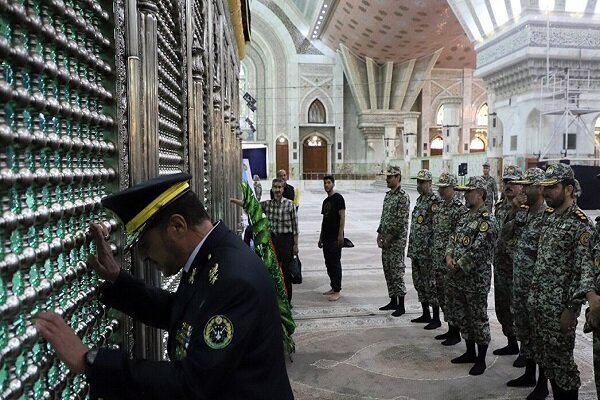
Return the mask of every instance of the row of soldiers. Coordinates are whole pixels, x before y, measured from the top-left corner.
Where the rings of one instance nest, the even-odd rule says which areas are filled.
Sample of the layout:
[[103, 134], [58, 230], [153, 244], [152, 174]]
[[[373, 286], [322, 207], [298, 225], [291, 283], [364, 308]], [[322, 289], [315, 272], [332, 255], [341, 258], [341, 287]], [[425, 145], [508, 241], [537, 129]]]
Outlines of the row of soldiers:
[[[573, 355], [577, 317], [586, 299], [591, 305], [587, 320], [591, 328], [600, 328], [600, 297], [596, 293], [600, 286], [600, 223], [595, 226], [576, 205], [576, 182], [572, 168], [565, 164], [555, 164], [545, 170], [530, 168], [523, 174], [513, 166], [505, 167], [503, 177], [503, 196], [493, 209], [488, 199], [496, 194], [484, 172], [484, 176], [471, 177], [466, 185], [458, 185], [456, 175], [442, 173], [437, 183], [439, 195], [434, 192], [431, 172], [423, 169], [416, 176], [419, 195], [412, 213], [410, 235], [408, 236], [409, 197], [400, 186], [400, 167], [388, 168], [386, 179], [390, 190], [385, 197], [377, 241], [382, 250], [382, 261], [391, 301], [381, 310], [394, 310], [393, 316], [403, 315], [406, 290], [404, 283], [404, 251], [408, 237], [408, 256], [412, 261], [412, 279], [423, 309], [422, 315], [410, 322], [426, 322], [425, 329], [435, 329], [441, 326], [440, 308], [449, 327], [448, 332], [434, 337], [447, 346], [455, 345], [465, 338], [466, 352], [450, 362], [458, 364], [473, 364], [470, 375], [481, 375], [486, 369], [486, 355], [490, 339], [487, 299], [493, 277], [496, 314], [508, 342], [507, 346], [493, 352], [497, 355], [520, 354], [513, 365], [520, 367], [525, 366], [525, 374], [506, 383], [513, 387], [535, 387], [527, 399], [546, 399], [549, 379], [555, 399], [577, 399], [580, 377]], [[595, 364], [597, 388], [600, 380], [600, 340], [594, 333]], [[464, 203], [457, 192], [464, 192]]]

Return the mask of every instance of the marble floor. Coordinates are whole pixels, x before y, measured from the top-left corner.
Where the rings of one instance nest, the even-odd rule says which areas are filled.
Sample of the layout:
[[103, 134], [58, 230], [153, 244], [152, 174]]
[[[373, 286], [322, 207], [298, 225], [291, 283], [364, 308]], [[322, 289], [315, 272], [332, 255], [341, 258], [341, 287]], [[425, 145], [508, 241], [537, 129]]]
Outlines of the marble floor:
[[[489, 309], [492, 337], [487, 359], [487, 370], [483, 375], [475, 377], [467, 374], [471, 365], [453, 365], [449, 360], [465, 352], [464, 341], [453, 347], [442, 346], [432, 337], [443, 332], [445, 327], [432, 331], [423, 330], [423, 324], [414, 324], [409, 321], [420, 314], [421, 308], [412, 285], [410, 259], [407, 259], [406, 281], [408, 292], [406, 297], [407, 313], [397, 319], [377, 308], [389, 301], [381, 265], [381, 254], [376, 245], [376, 231], [386, 188], [369, 186], [361, 189], [341, 182], [337, 185], [338, 192], [344, 195], [347, 207], [346, 236], [352, 240], [356, 247], [342, 250], [343, 286], [341, 300], [332, 303], [322, 293], [330, 288], [321, 250], [317, 246], [321, 221], [320, 206], [325, 194], [322, 189], [304, 189], [299, 210], [300, 238], [300, 256], [303, 267], [303, 284], [294, 286], [293, 313], [298, 326], [295, 336], [297, 351], [288, 362], [288, 374], [297, 400], [320, 399], [445, 399], [524, 399], [532, 389], [507, 388], [505, 382], [521, 375], [524, 370], [512, 367], [515, 356], [493, 356], [492, 351], [507, 344], [495, 315], [493, 297], [490, 293]], [[579, 399], [596, 399], [593, 373], [591, 336], [582, 333], [581, 322], [578, 326], [575, 357], [580, 369], [582, 384]], [[407, 189], [413, 205], [417, 195], [415, 190]], [[599, 213], [589, 211], [590, 218]]]

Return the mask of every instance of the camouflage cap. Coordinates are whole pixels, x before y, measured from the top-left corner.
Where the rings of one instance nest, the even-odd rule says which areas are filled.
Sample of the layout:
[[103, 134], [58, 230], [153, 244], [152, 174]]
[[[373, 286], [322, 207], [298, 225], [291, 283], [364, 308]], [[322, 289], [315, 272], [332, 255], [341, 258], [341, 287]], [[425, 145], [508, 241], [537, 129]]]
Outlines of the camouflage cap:
[[541, 168], [533, 167], [535, 168], [530, 168], [526, 170], [523, 179], [511, 181], [516, 184], [527, 185], [540, 185], [544, 178], [544, 172]]
[[486, 182], [483, 177], [479, 176], [472, 176], [474, 177], [470, 177], [469, 182], [465, 185], [460, 185], [455, 188], [456, 190], [461, 191], [469, 191], [479, 189], [483, 190], [487, 192], [486, 186]]
[[432, 181], [432, 175], [430, 171], [426, 169], [423, 169], [418, 172], [416, 177], [414, 179], [425, 181]]
[[456, 186], [457, 184], [457, 179], [456, 175], [447, 172], [443, 172], [439, 177], [438, 181], [437, 186], [441, 187]]
[[504, 169], [502, 179], [505, 180], [518, 180], [522, 179], [523, 176], [521, 170], [516, 167], [516, 166], [512, 165], [508, 165], [504, 167]]
[[490, 167], [490, 164], [488, 160], [485, 160], [483, 164], [481, 165], [484, 167]]
[[546, 186], [551, 186], [556, 184], [566, 179], [574, 179], [574, 173], [571, 167], [566, 164], [561, 163], [557, 164], [550, 165], [546, 168], [544, 179], [541, 183], [541, 185]]
[[391, 176], [400, 175], [401, 177], [401, 170], [399, 166], [389, 166], [386, 172], [379, 174], [380, 175]]

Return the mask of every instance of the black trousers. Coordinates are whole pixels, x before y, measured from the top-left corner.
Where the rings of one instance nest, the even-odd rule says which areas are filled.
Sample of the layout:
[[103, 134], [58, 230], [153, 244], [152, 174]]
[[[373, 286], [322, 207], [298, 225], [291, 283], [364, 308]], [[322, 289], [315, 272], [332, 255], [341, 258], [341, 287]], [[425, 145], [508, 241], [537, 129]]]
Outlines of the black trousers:
[[341, 291], [342, 270], [341, 261], [341, 254], [342, 248], [338, 246], [336, 241], [323, 243], [323, 248], [322, 248], [328, 275], [330, 280], [331, 289], [335, 292]]
[[277, 258], [282, 270], [284, 279], [284, 283], [288, 296], [288, 300], [291, 301], [292, 297], [292, 288], [290, 272], [290, 265], [293, 259], [293, 251], [294, 239], [293, 234], [280, 234], [278, 235], [271, 233], [272, 240], [275, 248]]

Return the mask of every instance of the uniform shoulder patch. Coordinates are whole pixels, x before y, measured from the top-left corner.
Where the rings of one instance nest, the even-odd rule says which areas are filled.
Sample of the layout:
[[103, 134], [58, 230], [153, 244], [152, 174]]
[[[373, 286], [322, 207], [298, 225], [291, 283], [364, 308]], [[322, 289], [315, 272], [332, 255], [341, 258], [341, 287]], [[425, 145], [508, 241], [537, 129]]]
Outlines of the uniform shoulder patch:
[[434, 202], [431, 207], [431, 211], [435, 212], [437, 211], [439, 207], [439, 203], [438, 202]]
[[588, 231], [586, 231], [582, 233], [579, 238], [580, 243], [584, 245], [588, 245], [591, 237], [591, 233]]
[[417, 222], [418, 224], [422, 224], [424, 220], [424, 219], [423, 215], [419, 215], [417, 218]]
[[487, 221], [483, 221], [479, 226], [480, 233], [481, 232], [487, 232], [489, 229], [489, 223]]
[[205, 343], [212, 349], [219, 350], [228, 346], [232, 340], [234, 331], [232, 322], [225, 316], [221, 315], [215, 315], [209, 319], [204, 328], [203, 335]]

